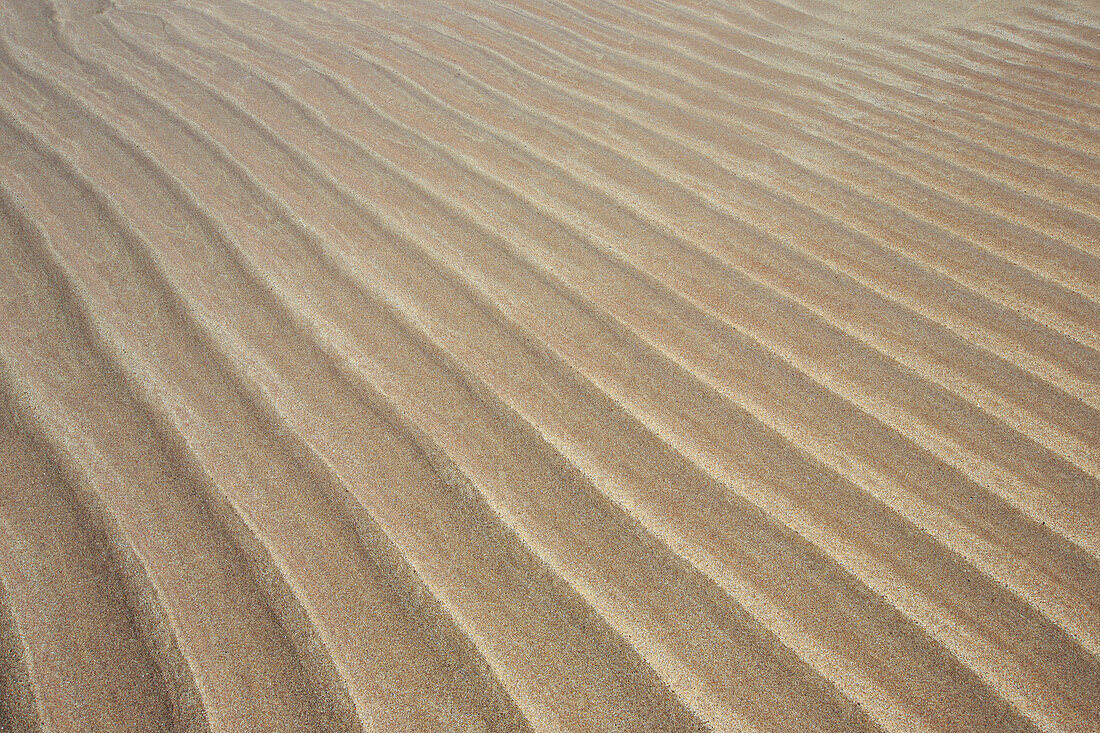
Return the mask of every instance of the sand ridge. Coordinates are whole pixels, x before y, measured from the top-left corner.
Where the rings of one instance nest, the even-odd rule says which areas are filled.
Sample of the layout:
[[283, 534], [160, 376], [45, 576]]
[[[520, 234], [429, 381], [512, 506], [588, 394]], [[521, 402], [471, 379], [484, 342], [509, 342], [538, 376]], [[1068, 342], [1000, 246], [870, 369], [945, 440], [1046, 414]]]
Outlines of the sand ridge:
[[4, 0], [0, 19], [0, 730], [1100, 731], [1100, 86], [1100, 20], [1087, 3], [900, 3], [839, 1], [485, 0], [199, 0], [195, 2]]

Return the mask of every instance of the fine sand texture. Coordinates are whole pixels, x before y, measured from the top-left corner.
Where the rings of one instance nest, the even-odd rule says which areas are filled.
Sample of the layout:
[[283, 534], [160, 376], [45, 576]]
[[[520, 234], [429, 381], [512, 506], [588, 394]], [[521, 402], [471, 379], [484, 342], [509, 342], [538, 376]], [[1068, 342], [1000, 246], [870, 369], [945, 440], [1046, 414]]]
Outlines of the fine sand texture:
[[479, 733], [1100, 731], [1100, 3], [1075, 0], [0, 0], [0, 731], [20, 733]]

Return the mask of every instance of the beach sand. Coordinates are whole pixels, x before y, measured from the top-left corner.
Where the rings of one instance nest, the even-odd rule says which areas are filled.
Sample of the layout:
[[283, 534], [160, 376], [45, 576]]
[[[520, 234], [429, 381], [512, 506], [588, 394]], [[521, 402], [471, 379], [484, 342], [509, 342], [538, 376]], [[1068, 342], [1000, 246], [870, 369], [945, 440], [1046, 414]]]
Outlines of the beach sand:
[[1100, 731], [1100, 5], [1084, 0], [899, 0], [0, 0], [0, 731], [729, 732], [734, 731]]

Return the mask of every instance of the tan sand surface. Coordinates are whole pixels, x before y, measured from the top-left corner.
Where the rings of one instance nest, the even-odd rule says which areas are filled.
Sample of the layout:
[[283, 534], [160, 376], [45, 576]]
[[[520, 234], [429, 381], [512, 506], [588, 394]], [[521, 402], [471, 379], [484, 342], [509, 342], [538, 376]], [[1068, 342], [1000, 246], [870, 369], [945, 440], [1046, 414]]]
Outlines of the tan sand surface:
[[0, 731], [98, 732], [879, 731], [1100, 731], [1100, 3], [1075, 0], [0, 0]]

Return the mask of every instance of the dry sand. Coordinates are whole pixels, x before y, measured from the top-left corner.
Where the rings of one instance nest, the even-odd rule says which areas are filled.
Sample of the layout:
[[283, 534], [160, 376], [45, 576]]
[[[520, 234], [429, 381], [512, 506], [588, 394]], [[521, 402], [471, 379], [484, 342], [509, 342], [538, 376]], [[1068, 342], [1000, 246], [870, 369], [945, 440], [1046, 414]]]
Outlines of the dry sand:
[[721, 0], [0, 0], [0, 731], [167, 731], [1100, 731], [1100, 5], [1075, 1]]

